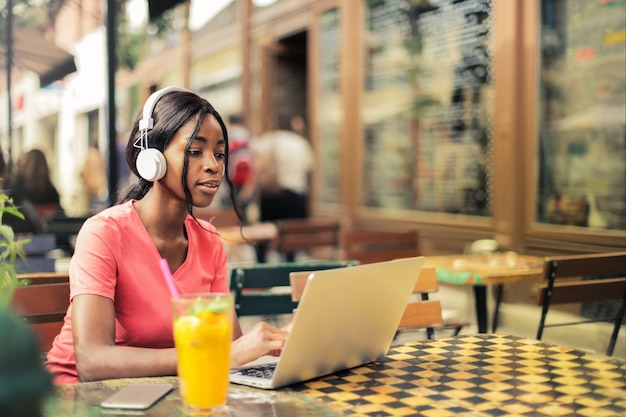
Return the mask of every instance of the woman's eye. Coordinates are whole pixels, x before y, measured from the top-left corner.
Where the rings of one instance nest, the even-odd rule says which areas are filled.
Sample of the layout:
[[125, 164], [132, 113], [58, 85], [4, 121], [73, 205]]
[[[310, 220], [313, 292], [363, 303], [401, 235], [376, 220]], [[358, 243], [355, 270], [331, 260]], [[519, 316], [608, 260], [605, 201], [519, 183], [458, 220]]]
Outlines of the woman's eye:
[[217, 152], [216, 151], [215, 156], [218, 159], [225, 159], [225, 153], [221, 153]]
[[189, 155], [192, 156], [200, 156], [202, 153], [202, 151], [195, 149], [189, 149], [188, 152]]

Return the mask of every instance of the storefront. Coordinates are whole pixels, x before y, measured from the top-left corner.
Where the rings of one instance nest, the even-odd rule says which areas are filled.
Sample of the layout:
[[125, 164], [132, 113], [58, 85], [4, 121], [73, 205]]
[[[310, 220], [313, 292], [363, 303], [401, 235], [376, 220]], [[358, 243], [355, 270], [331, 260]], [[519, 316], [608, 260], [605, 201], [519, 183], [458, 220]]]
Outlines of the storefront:
[[[280, 0], [263, 9], [239, 0], [229, 8], [237, 23], [193, 34], [190, 86], [215, 97], [225, 97], [228, 109], [244, 111], [253, 131], [260, 134], [270, 113], [286, 108], [304, 115], [318, 161], [313, 180], [312, 212], [317, 216], [339, 216], [346, 225], [419, 229], [425, 254], [457, 253], [476, 238], [495, 238], [506, 248], [532, 254], [620, 250], [626, 246], [626, 8], [623, 0], [323, 0]], [[166, 69], [150, 74], [154, 85], [164, 81]], [[212, 81], [209, 72], [223, 76]]]

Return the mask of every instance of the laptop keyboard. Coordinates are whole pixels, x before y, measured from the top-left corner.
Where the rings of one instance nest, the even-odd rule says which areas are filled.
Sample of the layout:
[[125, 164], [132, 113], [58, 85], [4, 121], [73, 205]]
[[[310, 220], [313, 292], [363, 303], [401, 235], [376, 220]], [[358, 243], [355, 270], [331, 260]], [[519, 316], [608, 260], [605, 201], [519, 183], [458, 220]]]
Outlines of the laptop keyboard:
[[276, 363], [261, 365], [249, 368], [245, 368], [232, 371], [231, 374], [234, 374], [246, 376], [267, 379], [271, 379], [274, 373], [276, 367]]

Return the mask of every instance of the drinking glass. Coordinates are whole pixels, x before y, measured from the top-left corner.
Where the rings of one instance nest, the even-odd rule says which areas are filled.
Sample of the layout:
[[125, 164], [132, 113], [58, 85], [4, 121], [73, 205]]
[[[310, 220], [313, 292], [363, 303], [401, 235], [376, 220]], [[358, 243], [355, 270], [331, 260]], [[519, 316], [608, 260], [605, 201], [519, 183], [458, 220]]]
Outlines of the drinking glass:
[[193, 415], [209, 415], [225, 411], [228, 393], [230, 364], [230, 350], [232, 338], [232, 327], [233, 296], [228, 293], [203, 293], [201, 294], [186, 294], [173, 299], [173, 325], [174, 339], [178, 357], [178, 368], [179, 388], [185, 411]]

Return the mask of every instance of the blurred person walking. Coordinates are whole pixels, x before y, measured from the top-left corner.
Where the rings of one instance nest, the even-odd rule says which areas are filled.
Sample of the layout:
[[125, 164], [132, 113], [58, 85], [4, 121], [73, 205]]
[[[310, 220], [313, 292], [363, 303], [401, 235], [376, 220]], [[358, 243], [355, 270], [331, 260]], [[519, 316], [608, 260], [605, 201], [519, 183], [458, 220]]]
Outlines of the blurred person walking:
[[96, 141], [92, 141], [83, 164], [80, 174], [89, 201], [88, 205], [90, 214], [94, 214], [102, 210], [108, 206], [108, 184], [105, 160], [99, 149], [98, 145]]
[[228, 177], [231, 179], [233, 195], [244, 219], [246, 223], [257, 220], [257, 217], [248, 212], [254, 207], [258, 206], [258, 195], [256, 192], [254, 177], [254, 155], [251, 148], [251, 142], [252, 136], [248, 128], [246, 127], [244, 117], [238, 114], [231, 114], [228, 118], [229, 152], [229, 160]]
[[[313, 164], [313, 152], [310, 144], [306, 138], [293, 131], [292, 122], [294, 117], [285, 113], [278, 113], [270, 123], [270, 130], [253, 142], [257, 161], [256, 183], [260, 193], [260, 219], [267, 222], [284, 219], [308, 217], [308, 205], [310, 185], [310, 174]], [[266, 262], [268, 244], [260, 244], [257, 248], [257, 261]], [[290, 262], [294, 260], [296, 254], [287, 254], [286, 261]]]

